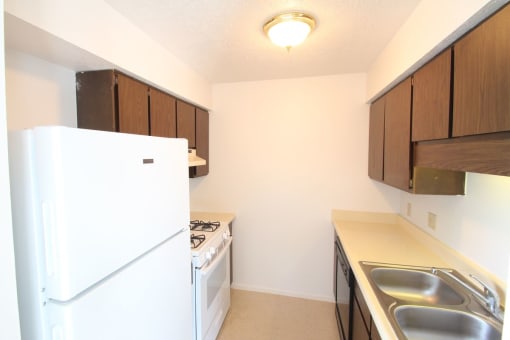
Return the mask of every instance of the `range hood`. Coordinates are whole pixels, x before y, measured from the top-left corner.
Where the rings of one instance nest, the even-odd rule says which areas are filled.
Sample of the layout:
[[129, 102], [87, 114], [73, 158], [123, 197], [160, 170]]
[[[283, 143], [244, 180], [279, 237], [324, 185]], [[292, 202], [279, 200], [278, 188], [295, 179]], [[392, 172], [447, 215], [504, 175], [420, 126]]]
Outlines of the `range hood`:
[[188, 149], [188, 166], [190, 167], [197, 166], [206, 165], [206, 160], [196, 155], [196, 149]]

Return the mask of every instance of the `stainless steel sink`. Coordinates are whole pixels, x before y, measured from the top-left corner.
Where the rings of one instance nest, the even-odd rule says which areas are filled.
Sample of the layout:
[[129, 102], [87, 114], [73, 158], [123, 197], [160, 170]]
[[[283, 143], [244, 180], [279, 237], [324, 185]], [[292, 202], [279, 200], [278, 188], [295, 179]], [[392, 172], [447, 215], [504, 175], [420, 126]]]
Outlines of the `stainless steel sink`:
[[405, 336], [409, 339], [426, 339], [430, 340], [437, 339], [445, 340], [454, 339], [472, 339], [497, 340], [501, 339], [501, 329], [490, 323], [487, 319], [483, 319], [471, 313], [455, 310], [451, 310], [439, 308], [418, 306], [400, 306], [393, 311], [397, 322]]
[[502, 332], [502, 322], [478, 301], [483, 294], [459, 273], [453, 269], [410, 266], [369, 262], [359, 262], [365, 274], [399, 339], [500, 339]]
[[464, 302], [464, 297], [451, 288], [448, 283], [440, 277], [431, 273], [421, 270], [380, 267], [371, 270], [370, 275], [372, 280], [381, 291], [397, 299], [413, 303], [451, 305], [458, 305]]

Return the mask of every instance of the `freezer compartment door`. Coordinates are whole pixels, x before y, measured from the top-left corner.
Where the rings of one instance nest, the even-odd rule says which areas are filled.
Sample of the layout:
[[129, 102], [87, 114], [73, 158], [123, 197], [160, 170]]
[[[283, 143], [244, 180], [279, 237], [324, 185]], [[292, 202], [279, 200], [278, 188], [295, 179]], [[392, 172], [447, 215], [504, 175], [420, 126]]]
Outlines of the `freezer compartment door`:
[[191, 339], [192, 334], [191, 285], [190, 277], [191, 273], [189, 255], [185, 252], [189, 245], [189, 240], [183, 233], [134, 262], [102, 283], [70, 302], [62, 304], [48, 303], [49, 340], [135, 340], [146, 339], [157, 340], [180, 339]]
[[45, 250], [46, 292], [49, 298], [65, 301], [70, 299], [170, 236], [189, 226], [189, 185], [187, 161], [187, 141], [183, 139], [173, 139], [60, 127], [43, 127], [33, 129], [35, 174], [37, 189], [40, 199]]

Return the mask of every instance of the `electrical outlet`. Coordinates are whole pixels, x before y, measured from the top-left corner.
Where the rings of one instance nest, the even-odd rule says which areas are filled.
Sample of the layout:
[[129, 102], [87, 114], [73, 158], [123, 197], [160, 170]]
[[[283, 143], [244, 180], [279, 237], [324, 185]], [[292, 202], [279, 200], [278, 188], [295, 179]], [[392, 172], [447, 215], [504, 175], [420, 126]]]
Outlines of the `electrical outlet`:
[[437, 217], [436, 214], [432, 213], [433, 212], [428, 212], [428, 227], [432, 229], [432, 230], [436, 230], [436, 221]]
[[406, 214], [409, 218], [411, 216], [412, 212], [412, 205], [409, 201], [407, 204], [407, 210]]

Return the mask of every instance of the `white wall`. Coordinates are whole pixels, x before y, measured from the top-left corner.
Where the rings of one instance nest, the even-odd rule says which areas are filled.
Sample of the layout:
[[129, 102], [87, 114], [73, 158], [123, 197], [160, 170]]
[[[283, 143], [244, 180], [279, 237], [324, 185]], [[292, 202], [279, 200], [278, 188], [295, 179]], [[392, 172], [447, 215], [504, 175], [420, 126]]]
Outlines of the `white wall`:
[[[116, 67], [151, 83], [180, 97], [206, 107], [211, 107], [211, 85], [195, 71], [171, 54], [102, 0], [6, 0], [5, 9], [7, 16], [21, 20], [8, 20], [15, 25], [16, 32], [6, 31], [9, 36], [14, 35], [12, 39], [18, 45], [34, 50], [40, 57], [44, 56], [52, 59], [61, 60], [63, 65], [79, 65], [82, 60], [67, 60], [93, 55], [112, 64]], [[35, 34], [41, 42], [31, 42]]]
[[[0, 271], [2, 274], [0, 281], [0, 318], [1, 322], [0, 333], [0, 339], [20, 339], [20, 333], [17, 300], [14, 255], [10, 195], [10, 191], [7, 144], [7, 119], [5, 101], [5, 75], [4, 52], [3, 15], [0, 19], [0, 104], [0, 145], [0, 186], [3, 190], [0, 190]], [[0, 0], [0, 9], [3, 9], [3, 0]]]
[[77, 116], [75, 82], [75, 75], [73, 71], [45, 61], [30, 55], [11, 50], [7, 50], [6, 55], [7, 109], [8, 126], [9, 130], [29, 128], [40, 125], [62, 125], [72, 127], [77, 127]]
[[[402, 192], [401, 199], [401, 214], [412, 222], [483, 267], [493, 274], [503, 282], [507, 280], [508, 261], [510, 240], [510, 211], [509, 207], [510, 197], [510, 177], [467, 173], [467, 188], [465, 196], [443, 196], [413, 195]], [[428, 212], [436, 213], [437, 219], [436, 231], [428, 228]], [[411, 204], [411, 216], [406, 216], [407, 210], [407, 203]]]
[[233, 211], [237, 217], [234, 223], [234, 285], [241, 288], [328, 300], [332, 300], [333, 264], [333, 229], [330, 218], [331, 210], [335, 208], [392, 212], [398, 211], [399, 194], [396, 190], [370, 180], [367, 175], [368, 125], [368, 107], [365, 103], [366, 77], [362, 73], [335, 76], [213, 85], [213, 111], [210, 116], [210, 174], [203, 178], [191, 180], [191, 210], [220, 211]]

